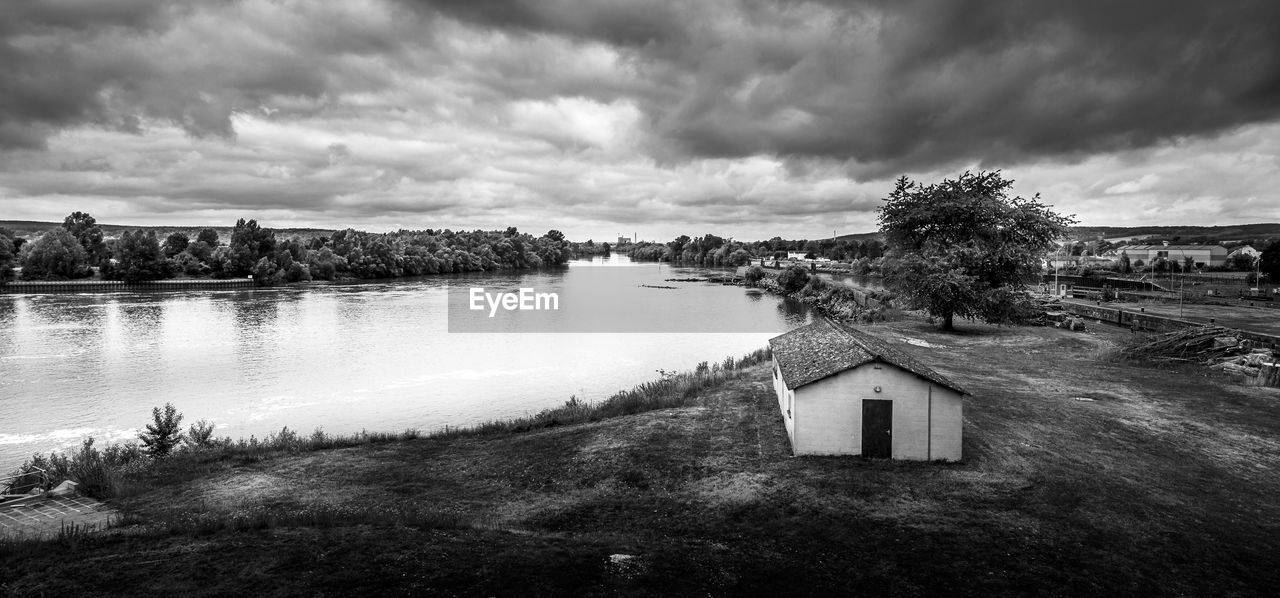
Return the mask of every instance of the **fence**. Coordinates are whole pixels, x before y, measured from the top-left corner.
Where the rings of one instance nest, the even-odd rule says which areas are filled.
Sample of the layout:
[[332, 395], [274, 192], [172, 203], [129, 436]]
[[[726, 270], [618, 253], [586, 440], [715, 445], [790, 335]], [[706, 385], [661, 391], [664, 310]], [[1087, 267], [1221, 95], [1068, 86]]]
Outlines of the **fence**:
[[30, 467], [21, 472], [0, 477], [0, 503], [26, 497], [32, 489], [48, 490], [50, 484], [50, 477], [45, 469], [35, 467]]
[[16, 281], [0, 284], [0, 293], [47, 293], [70, 292], [94, 292], [168, 290], [212, 290], [250, 288], [255, 287], [253, 279], [243, 278], [233, 279], [192, 279], [164, 280], [129, 283], [121, 281], [92, 280], [44, 281]]

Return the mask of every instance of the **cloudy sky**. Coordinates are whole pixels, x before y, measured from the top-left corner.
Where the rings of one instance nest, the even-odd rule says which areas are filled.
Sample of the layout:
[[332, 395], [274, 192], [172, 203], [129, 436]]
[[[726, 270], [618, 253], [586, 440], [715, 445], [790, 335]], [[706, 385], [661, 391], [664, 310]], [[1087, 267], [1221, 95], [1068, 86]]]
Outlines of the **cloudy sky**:
[[812, 238], [875, 229], [875, 209], [900, 174], [930, 182], [976, 168], [1004, 169], [1021, 195], [1036, 194], [1087, 225], [1210, 224], [1280, 221], [1280, 2], [920, 1], [606, 0], [442, 1], [381, 0], [293, 1], [18, 0], [4, 4], [0, 41], [0, 219], [59, 220], [71, 210], [91, 211], [101, 222], [129, 224], [229, 224], [243, 215], [269, 226], [519, 228], [534, 233], [557, 227], [576, 239], [608, 239], [623, 231], [657, 239], [708, 232], [739, 238]]

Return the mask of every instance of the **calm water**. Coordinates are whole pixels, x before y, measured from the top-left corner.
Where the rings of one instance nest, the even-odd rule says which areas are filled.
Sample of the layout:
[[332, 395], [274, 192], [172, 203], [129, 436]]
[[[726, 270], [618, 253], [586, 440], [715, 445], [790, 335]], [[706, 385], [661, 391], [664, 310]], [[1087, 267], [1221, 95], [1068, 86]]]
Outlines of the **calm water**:
[[[808, 314], [801, 306], [747, 289], [702, 282], [667, 282], [663, 279], [706, 275], [711, 271], [652, 264], [630, 264], [625, 257], [574, 262], [567, 271], [429, 278], [390, 282], [247, 291], [89, 294], [0, 295], [0, 470], [7, 472], [33, 452], [71, 447], [88, 435], [102, 441], [132, 440], [155, 406], [171, 401], [186, 415], [185, 424], [204, 418], [217, 424], [217, 436], [262, 436], [286, 426], [307, 434], [316, 427], [334, 433], [415, 428], [425, 431], [529, 413], [560, 404], [572, 395], [595, 401], [656, 376], [655, 369], [684, 369], [763, 347], [770, 336], [804, 323]], [[753, 333], [448, 333], [447, 299], [449, 284], [509, 289], [525, 286], [559, 291], [566, 299], [600, 291], [592, 286], [621, 285], [634, 290], [616, 309], [616, 318], [636, 318], [640, 312], [661, 314], [663, 327], [636, 329], [706, 330], [708, 321], [724, 322], [724, 330], [744, 330], [738, 323], [749, 319]], [[591, 276], [597, 268], [613, 268], [607, 277]], [[678, 287], [658, 290], [639, 285]]]

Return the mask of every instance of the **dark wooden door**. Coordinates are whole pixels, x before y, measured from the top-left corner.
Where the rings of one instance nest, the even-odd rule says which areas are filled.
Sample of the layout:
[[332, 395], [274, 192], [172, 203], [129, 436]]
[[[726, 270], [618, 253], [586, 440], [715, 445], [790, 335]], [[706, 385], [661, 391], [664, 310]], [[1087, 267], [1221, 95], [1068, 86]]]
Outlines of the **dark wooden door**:
[[870, 458], [890, 458], [892, 450], [892, 400], [863, 399], [862, 404], [862, 456]]

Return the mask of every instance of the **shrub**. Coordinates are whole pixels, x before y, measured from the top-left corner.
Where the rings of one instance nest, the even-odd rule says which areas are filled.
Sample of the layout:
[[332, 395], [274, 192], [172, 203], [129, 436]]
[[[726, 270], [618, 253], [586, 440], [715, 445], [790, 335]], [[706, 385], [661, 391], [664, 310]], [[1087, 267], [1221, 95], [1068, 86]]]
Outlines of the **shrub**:
[[146, 431], [139, 434], [139, 438], [147, 448], [147, 452], [153, 457], [162, 458], [170, 454], [177, 445], [182, 442], [184, 436], [180, 425], [183, 417], [171, 403], [166, 403], [163, 410], [159, 407], [153, 408], [153, 423], [146, 424]]
[[183, 440], [189, 448], [206, 448], [214, 444], [213, 436], [214, 428], [214, 424], [202, 419], [189, 427], [186, 438]]
[[757, 265], [753, 265], [747, 269], [744, 275], [744, 279], [747, 284], [753, 286], [766, 276], [763, 268]]
[[802, 289], [808, 282], [810, 278], [810, 274], [804, 267], [797, 265], [793, 265], [784, 270], [778, 277], [778, 285], [785, 293], [794, 293]]

